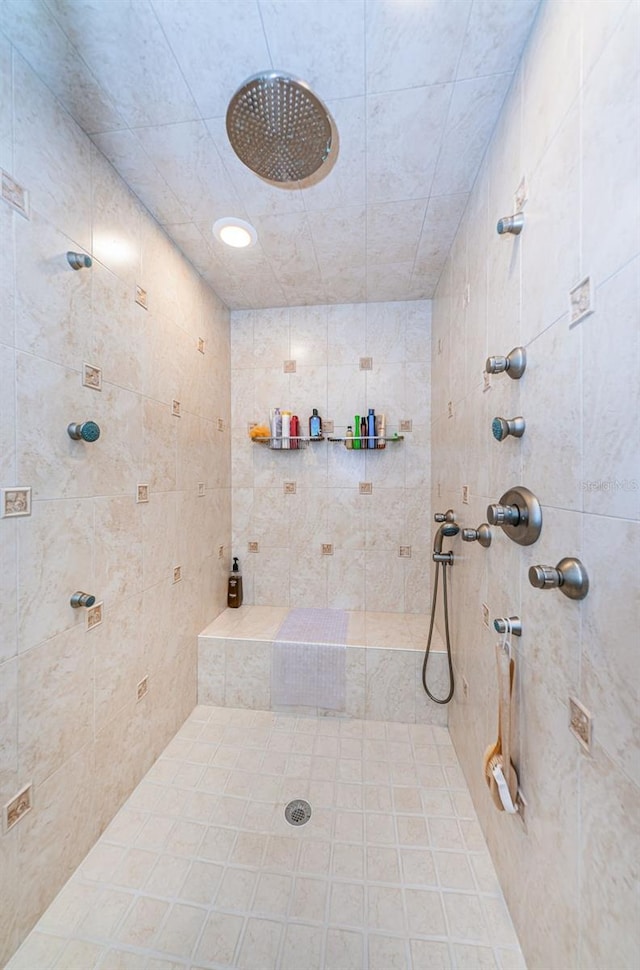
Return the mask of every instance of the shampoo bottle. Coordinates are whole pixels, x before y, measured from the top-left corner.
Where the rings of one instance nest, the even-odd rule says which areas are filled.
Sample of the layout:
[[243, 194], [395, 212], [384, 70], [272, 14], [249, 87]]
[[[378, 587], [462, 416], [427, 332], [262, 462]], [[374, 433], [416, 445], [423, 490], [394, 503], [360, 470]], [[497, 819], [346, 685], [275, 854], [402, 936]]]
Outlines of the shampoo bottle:
[[385, 438], [386, 432], [386, 422], [384, 413], [376, 415], [376, 421], [377, 447], [383, 450], [386, 446]]
[[360, 416], [356, 414], [354, 419], [353, 434], [353, 448], [357, 450], [361, 448], [360, 439]]
[[271, 427], [271, 439], [270, 446], [274, 449], [279, 449], [282, 445], [282, 416], [279, 408], [275, 408], [274, 410]]
[[289, 449], [291, 444], [290, 440], [291, 430], [291, 412], [284, 410], [282, 413], [282, 449]]
[[295, 414], [291, 416], [290, 427], [290, 433], [291, 437], [290, 444], [291, 449], [298, 449], [299, 445], [298, 439], [300, 435], [299, 418]]
[[318, 415], [318, 411], [315, 407], [309, 419], [309, 433], [311, 438], [320, 438], [322, 435], [322, 418]]
[[353, 448], [353, 431], [352, 426], [348, 426], [346, 432], [345, 446], [348, 450]]
[[237, 608], [242, 605], [243, 593], [242, 576], [240, 571], [237, 557], [234, 557], [232, 570], [229, 577], [228, 584], [228, 595], [227, 602], [229, 608]]
[[368, 437], [367, 446], [370, 450], [376, 448], [376, 423], [374, 409], [370, 408], [368, 409], [367, 426], [367, 433]]

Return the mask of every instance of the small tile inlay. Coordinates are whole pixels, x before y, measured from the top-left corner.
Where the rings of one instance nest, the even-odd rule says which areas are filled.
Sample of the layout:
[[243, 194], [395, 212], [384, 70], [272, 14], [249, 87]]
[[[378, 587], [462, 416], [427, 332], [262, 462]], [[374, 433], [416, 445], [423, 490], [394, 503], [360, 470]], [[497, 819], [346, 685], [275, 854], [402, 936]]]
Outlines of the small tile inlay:
[[483, 393], [491, 389], [491, 375], [485, 371], [483, 371]]
[[326, 419], [323, 422], [323, 433], [328, 434], [334, 434], [334, 421]]
[[224, 545], [220, 545], [218, 551], [218, 559], [223, 559], [224, 555]]
[[572, 325], [594, 312], [594, 307], [593, 296], [590, 277], [585, 277], [582, 281], [575, 286], [570, 292], [570, 323]]
[[205, 495], [205, 483], [203, 482], [199, 482], [198, 485], [198, 497], [204, 497]]
[[82, 381], [83, 386], [100, 391], [102, 390], [102, 373], [101, 368], [89, 364], [83, 362]]
[[399, 428], [400, 432], [412, 432], [412, 419], [404, 419], [400, 421]]
[[143, 308], [148, 309], [147, 291], [143, 288], [140, 285], [136, 284], [135, 295], [135, 302]]
[[1, 179], [1, 187], [2, 199], [15, 210], [25, 217], [29, 219], [28, 195], [27, 191], [6, 172], [2, 170]]
[[145, 503], [149, 502], [149, 484], [137, 484], [136, 501], [138, 503]]
[[411, 558], [411, 553], [412, 547], [409, 545], [401, 545], [399, 548], [399, 558]]
[[525, 205], [528, 199], [528, 189], [525, 176], [523, 175], [514, 196], [514, 212], [521, 212]]
[[96, 604], [86, 611], [87, 623], [87, 630], [90, 630], [101, 624], [103, 620], [103, 602]]
[[333, 555], [333, 545], [330, 543], [323, 543], [321, 549], [322, 547], [322, 555], [324, 556]]
[[225, 423], [223, 419], [218, 417], [217, 422], [217, 429], [220, 433], [225, 431]]
[[449, 400], [448, 405], [448, 418], [453, 418], [453, 402]]
[[588, 753], [591, 751], [592, 736], [592, 716], [575, 697], [569, 697], [570, 724], [570, 729], [574, 735]]
[[373, 357], [361, 357], [359, 360], [359, 369], [362, 371], [371, 371], [373, 368]]
[[181, 417], [181, 406], [179, 401], [174, 399], [172, 402], [172, 415], [177, 417]]
[[373, 488], [373, 484], [370, 482], [359, 482], [359, 494], [372, 494]]
[[205, 342], [204, 338], [199, 337], [197, 343], [197, 348], [198, 352], [204, 355], [205, 351]]
[[296, 373], [296, 360], [285, 360], [283, 363], [283, 369], [284, 373]]
[[5, 833], [10, 829], [28, 813], [33, 806], [32, 791], [32, 784], [30, 783], [23, 788], [8, 802], [3, 806], [3, 830]]
[[296, 481], [285, 481], [283, 484], [283, 490], [285, 494], [296, 494]]
[[462, 500], [463, 504], [469, 504], [469, 486], [463, 484], [462, 489]]
[[31, 514], [31, 487], [21, 486], [17, 486], [12, 488], [4, 488], [1, 490], [2, 496], [2, 517], [10, 517], [27, 516]]
[[148, 675], [145, 676], [137, 685], [136, 691], [137, 701], [140, 701], [148, 692]]
[[181, 581], [181, 566], [178, 565], [173, 568], [173, 582], [174, 584]]
[[250, 541], [248, 544], [248, 549], [249, 553], [258, 553], [259, 551], [259, 543], [256, 541]]

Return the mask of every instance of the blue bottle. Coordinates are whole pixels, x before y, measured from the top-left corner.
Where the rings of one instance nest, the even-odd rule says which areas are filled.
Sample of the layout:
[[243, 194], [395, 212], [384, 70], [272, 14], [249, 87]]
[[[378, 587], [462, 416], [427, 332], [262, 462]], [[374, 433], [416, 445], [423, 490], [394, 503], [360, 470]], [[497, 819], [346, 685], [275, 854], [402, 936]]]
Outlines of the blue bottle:
[[376, 437], [375, 416], [374, 409], [370, 408], [368, 411], [367, 424], [367, 446], [370, 450], [376, 448]]

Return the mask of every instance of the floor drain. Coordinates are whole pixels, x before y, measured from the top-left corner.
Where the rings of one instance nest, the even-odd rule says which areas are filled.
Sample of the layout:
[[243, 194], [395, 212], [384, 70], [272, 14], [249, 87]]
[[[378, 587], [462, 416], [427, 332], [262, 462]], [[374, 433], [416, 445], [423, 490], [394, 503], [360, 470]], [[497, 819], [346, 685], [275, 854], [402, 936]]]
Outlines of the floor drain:
[[285, 809], [285, 819], [291, 824], [297, 826], [305, 824], [311, 816], [311, 808], [308, 802], [301, 799], [297, 799], [290, 802]]

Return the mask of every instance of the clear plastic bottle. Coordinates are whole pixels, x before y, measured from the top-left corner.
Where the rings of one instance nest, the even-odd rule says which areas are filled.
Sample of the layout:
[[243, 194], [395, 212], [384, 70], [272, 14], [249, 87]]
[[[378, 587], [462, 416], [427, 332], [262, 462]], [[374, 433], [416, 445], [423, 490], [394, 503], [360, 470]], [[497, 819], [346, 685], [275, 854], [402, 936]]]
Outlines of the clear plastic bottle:
[[353, 431], [352, 426], [348, 426], [346, 432], [345, 446], [348, 450], [353, 448]]
[[280, 449], [282, 446], [282, 418], [280, 408], [275, 408], [273, 414], [271, 426], [271, 438], [270, 447], [274, 449]]
[[322, 420], [318, 413], [318, 409], [314, 408], [312, 414], [309, 419], [309, 433], [311, 438], [318, 438], [322, 437]]

